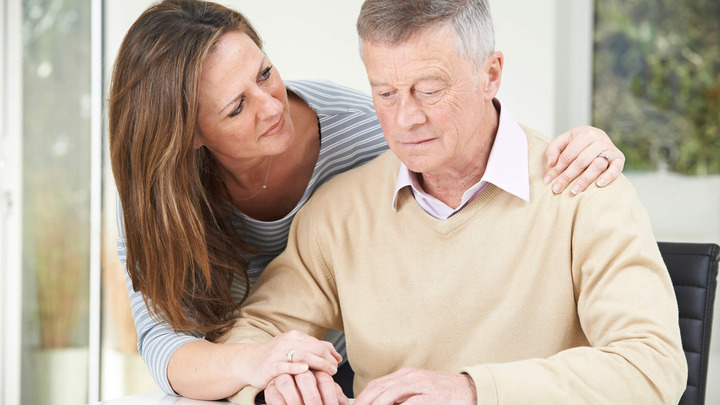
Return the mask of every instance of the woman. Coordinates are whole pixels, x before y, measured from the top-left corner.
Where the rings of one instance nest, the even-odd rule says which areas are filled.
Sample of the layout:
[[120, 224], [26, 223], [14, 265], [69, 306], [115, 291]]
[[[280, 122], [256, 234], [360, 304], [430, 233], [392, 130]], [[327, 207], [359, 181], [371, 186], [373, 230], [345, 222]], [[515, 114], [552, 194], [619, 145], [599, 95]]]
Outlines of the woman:
[[[333, 373], [345, 345], [338, 332], [326, 339], [335, 342], [337, 352], [328, 344], [294, 333], [284, 334], [266, 343], [254, 345], [220, 345], [211, 342], [233, 324], [233, 314], [267, 263], [284, 249], [291, 218], [318, 186], [336, 174], [366, 162], [387, 149], [369, 96], [331, 83], [304, 81], [285, 83], [263, 52], [261, 40], [242, 14], [210, 2], [168, 0], [148, 8], [131, 27], [120, 48], [113, 73], [109, 111], [111, 159], [121, 205], [118, 248], [122, 262], [134, 264], [126, 267], [129, 291], [138, 334], [140, 352], [162, 391], [202, 399], [224, 398], [248, 384], [261, 387], [278, 374], [304, 372], [308, 367]], [[585, 186], [607, 168], [610, 159], [594, 158], [601, 152], [620, 157], [604, 175], [605, 184], [616, 177], [625, 159], [600, 130], [584, 128], [561, 136], [548, 149], [549, 162], [555, 164], [562, 149], [583, 168], [593, 164], [585, 173]], [[548, 173], [551, 181], [559, 172], [571, 179], [583, 171], [560, 164]], [[292, 354], [293, 347], [305, 348]]]

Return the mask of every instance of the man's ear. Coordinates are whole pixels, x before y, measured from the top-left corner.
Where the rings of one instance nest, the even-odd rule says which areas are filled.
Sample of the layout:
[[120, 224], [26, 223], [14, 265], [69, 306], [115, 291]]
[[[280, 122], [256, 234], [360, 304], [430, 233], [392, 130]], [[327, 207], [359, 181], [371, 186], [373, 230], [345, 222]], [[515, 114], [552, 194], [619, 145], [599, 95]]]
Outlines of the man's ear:
[[483, 69], [486, 80], [484, 91], [486, 99], [491, 100], [497, 95], [500, 87], [502, 76], [502, 72], [504, 61], [504, 56], [501, 51], [494, 52], [487, 58]]

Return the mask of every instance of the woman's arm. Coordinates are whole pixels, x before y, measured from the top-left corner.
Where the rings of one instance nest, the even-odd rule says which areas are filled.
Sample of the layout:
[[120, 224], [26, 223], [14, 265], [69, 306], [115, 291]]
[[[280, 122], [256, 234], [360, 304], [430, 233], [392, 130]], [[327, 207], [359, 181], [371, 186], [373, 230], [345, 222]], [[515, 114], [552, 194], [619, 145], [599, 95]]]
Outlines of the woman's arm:
[[181, 346], [190, 342], [201, 341], [202, 339], [186, 334], [178, 334], [155, 321], [151, 316], [140, 292], [134, 291], [131, 280], [126, 270], [126, 261], [127, 257], [123, 216], [119, 198], [117, 202], [117, 248], [118, 256], [124, 270], [131, 309], [137, 333], [137, 346], [140, 354], [154, 380], [163, 392], [170, 395], [176, 395], [168, 381], [166, 372], [169, 360], [175, 351]]
[[546, 185], [554, 181], [551, 189], [556, 193], [561, 193], [571, 182], [575, 181], [571, 189], [572, 193], [576, 194], [585, 190], [593, 181], [597, 180], [597, 185], [602, 187], [614, 181], [620, 174], [624, 166], [625, 159], [624, 155], [612, 142], [607, 134], [600, 129], [588, 126], [580, 126], [572, 129], [560, 135], [549, 144], [546, 150], [549, 169], [546, 173], [543, 180]]
[[[251, 385], [262, 389], [272, 380], [280, 374], [297, 374], [306, 372], [310, 368], [324, 371], [331, 375], [335, 374], [340, 357], [331, 343], [318, 340], [293, 330], [261, 343], [222, 344], [203, 341], [190, 342], [178, 348], [170, 359], [167, 371], [168, 380], [177, 393], [183, 396], [196, 399], [211, 400], [222, 399], [234, 394], [244, 387]], [[292, 363], [287, 359], [292, 356]]]
[[[222, 399], [237, 392], [246, 385], [264, 386], [273, 378], [281, 373], [298, 374], [308, 370], [308, 366], [334, 374], [341, 357], [330, 343], [321, 341], [296, 332], [285, 333], [268, 342], [256, 344], [238, 344], [226, 345], [215, 343], [187, 334], [177, 333], [152, 317], [140, 292], [134, 291], [129, 275], [125, 270], [126, 281], [138, 338], [138, 349], [153, 378], [162, 391], [170, 395], [178, 395], [199, 399]], [[124, 269], [126, 265], [126, 251], [121, 208], [118, 202], [118, 255]], [[288, 351], [295, 349], [292, 363], [287, 360]]]

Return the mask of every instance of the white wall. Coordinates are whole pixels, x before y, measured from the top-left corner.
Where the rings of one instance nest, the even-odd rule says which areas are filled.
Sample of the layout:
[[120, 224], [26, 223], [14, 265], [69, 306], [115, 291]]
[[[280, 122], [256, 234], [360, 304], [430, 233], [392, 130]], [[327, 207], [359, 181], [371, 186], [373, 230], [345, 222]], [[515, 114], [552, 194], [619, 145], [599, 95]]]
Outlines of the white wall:
[[[284, 79], [322, 78], [332, 80], [365, 91], [369, 91], [366, 75], [359, 55], [355, 24], [362, 0], [310, 0], [306, 1], [288, 0], [224, 0], [222, 4], [238, 9], [248, 17], [263, 38], [266, 52]], [[512, 112], [516, 119], [549, 135], [569, 128], [557, 128], [555, 115], [557, 52], [556, 39], [557, 3], [574, 0], [551, 0], [539, 2], [530, 0], [514, 1], [491, 0], [497, 33], [496, 49], [504, 52], [506, 59], [500, 97]], [[107, 2], [106, 34], [106, 67], [110, 67], [122, 37], [136, 17], [154, 1], [146, 0], [127, 0], [123, 2]]]
[[[287, 0], [219, 0], [220, 3], [244, 12], [264, 40], [265, 51], [284, 79], [303, 79], [320, 78], [332, 80], [365, 91], [369, 91], [366, 75], [358, 51], [357, 36], [355, 32], [355, 22], [362, 0], [311, 0], [307, 1]], [[106, 27], [107, 38], [106, 42], [107, 66], [110, 66], [124, 34], [137, 16], [149, 5], [155, 2], [147, 0], [127, 0], [123, 2], [107, 2], [107, 10]]]
[[498, 97], [509, 110], [515, 119], [548, 135], [555, 135], [554, 101], [556, 97], [555, 61], [556, 47], [555, 35], [556, 15], [554, 5], [558, 0], [536, 1], [524, 1], [490, 0], [496, 32], [496, 50], [503, 52], [505, 59], [502, 84]]

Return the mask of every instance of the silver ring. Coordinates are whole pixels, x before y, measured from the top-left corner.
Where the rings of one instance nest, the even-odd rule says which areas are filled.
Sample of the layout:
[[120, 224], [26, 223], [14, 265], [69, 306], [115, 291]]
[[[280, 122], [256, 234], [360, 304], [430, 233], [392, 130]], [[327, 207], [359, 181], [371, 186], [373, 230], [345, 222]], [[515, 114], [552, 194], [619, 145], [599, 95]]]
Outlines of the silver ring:
[[608, 164], [610, 163], [612, 159], [611, 159], [609, 155], [605, 153], [600, 153], [597, 157], [599, 158], [603, 158], [607, 160]]
[[295, 352], [295, 349], [292, 349], [287, 352], [286, 357], [287, 361], [291, 363], [293, 362], [293, 356]]

